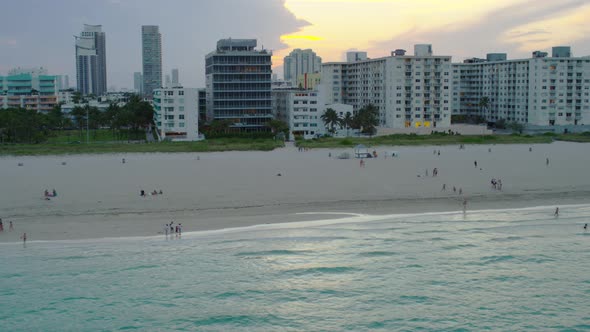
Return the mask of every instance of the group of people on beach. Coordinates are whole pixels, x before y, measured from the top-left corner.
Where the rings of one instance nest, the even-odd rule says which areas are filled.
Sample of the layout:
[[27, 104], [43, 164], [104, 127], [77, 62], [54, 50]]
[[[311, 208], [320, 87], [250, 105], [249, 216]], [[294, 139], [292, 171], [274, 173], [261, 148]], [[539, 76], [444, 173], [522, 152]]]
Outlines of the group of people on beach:
[[492, 178], [490, 182], [493, 189], [500, 191], [502, 190], [502, 181], [503, 180], [499, 179]]
[[[462, 196], [463, 192], [462, 188], [458, 188], [455, 186], [453, 186], [452, 189], [453, 193], [455, 193], [456, 195], [457, 191], [460, 196], [461, 194]], [[441, 191], [444, 192], [448, 191], [447, 190], [447, 188], [446, 184], [443, 184]]]
[[[162, 195], [163, 195], [163, 191], [160, 189], [159, 191], [155, 190], [153, 190], [150, 194], [151, 196]], [[145, 191], [144, 190], [140, 190], [140, 196], [142, 197], [146, 197], [147, 195]]]
[[173, 226], [174, 222], [173, 220], [170, 224], [165, 224], [164, 229], [164, 233], [167, 237], [170, 233], [170, 235], [175, 234], [178, 236], [182, 234], [182, 225], [183, 224], [179, 223], [175, 226], [174, 225]]
[[310, 150], [310, 148], [306, 147], [298, 147], [298, 152], [306, 152]]
[[57, 193], [55, 189], [54, 190], [53, 188], [51, 192], [46, 189], [44, 191], [44, 199], [46, 200], [50, 200], [50, 198], [55, 197], [57, 197]]
[[[4, 232], [4, 225], [1, 217], [0, 220], [0, 233], [3, 232]], [[9, 229], [7, 230], [12, 231], [14, 230], [13, 222], [11, 221], [9, 221]]]

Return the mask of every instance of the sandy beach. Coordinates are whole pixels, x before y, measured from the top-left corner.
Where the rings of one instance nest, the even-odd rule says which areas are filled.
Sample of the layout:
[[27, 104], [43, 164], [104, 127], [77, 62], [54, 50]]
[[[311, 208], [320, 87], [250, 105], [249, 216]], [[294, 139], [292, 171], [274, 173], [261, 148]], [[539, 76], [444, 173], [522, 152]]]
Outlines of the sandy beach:
[[[590, 144], [558, 142], [544, 145], [466, 145], [463, 150], [456, 146], [432, 147], [374, 147], [380, 157], [366, 160], [365, 168], [360, 167], [357, 159], [340, 160], [334, 157], [345, 151], [352, 153], [352, 149], [322, 149], [300, 152], [293, 146], [269, 152], [225, 152], [221, 153], [147, 154], [31, 157], [0, 157], [0, 168], [2, 176], [0, 195], [0, 217], [4, 222], [5, 232], [0, 233], [0, 242], [17, 241], [24, 231], [31, 240], [51, 240], [156, 235], [167, 222], [183, 223], [184, 232], [229, 228], [270, 223], [337, 218], [343, 213], [387, 214], [438, 211], [460, 211], [463, 206], [463, 198], [467, 199], [467, 210], [588, 203], [590, 195], [590, 178], [587, 173], [590, 162]], [[502, 191], [492, 189], [490, 182], [492, 178], [502, 179]], [[140, 197], [139, 193], [142, 189], [149, 193], [154, 190], [163, 190], [163, 195]], [[43, 199], [43, 191], [55, 189], [59, 195], [49, 200]], [[14, 221], [15, 231], [7, 233], [8, 221]], [[399, 157], [383, 156], [397, 150]], [[438, 176], [432, 177], [432, 168], [438, 168]], [[302, 213], [321, 212], [321, 216]]]

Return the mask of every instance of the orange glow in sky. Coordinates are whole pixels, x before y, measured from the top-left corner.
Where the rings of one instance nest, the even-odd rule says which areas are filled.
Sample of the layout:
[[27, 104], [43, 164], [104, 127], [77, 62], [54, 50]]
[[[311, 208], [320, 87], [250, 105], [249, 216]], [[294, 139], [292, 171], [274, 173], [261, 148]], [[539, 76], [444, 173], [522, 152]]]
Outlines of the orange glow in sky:
[[[570, 10], [561, 8], [551, 11], [556, 2], [548, 0], [539, 0], [533, 3], [529, 0], [392, 0], [285, 0], [285, 7], [297, 17], [311, 23], [297, 32], [282, 36], [281, 40], [288, 45], [287, 49], [276, 51], [272, 62], [277, 66], [282, 65], [282, 58], [295, 48], [311, 48], [325, 61], [341, 61], [345, 51], [352, 49], [369, 50], [369, 56], [376, 57], [387, 55], [394, 48], [380, 49], [379, 43], [391, 41], [393, 46], [397, 37], [412, 35], [428, 36], [429, 32], [436, 32], [442, 29], [451, 30], [469, 29], [470, 26], [476, 26], [486, 19], [485, 24], [494, 25], [494, 14], [500, 12], [505, 16], [510, 16], [513, 7], [518, 6], [518, 14], [529, 21], [514, 24], [499, 33], [494, 41], [500, 44], [516, 44], [516, 49], [528, 52], [574, 41], [582, 38], [590, 33], [585, 18], [590, 16], [590, 5], [578, 6]], [[432, 43], [436, 53], [437, 40], [426, 40], [416, 38], [415, 43]], [[469, 41], [458, 40], [457, 43], [469, 44]], [[396, 45], [410, 49], [411, 45]], [[499, 50], [490, 48], [490, 52]]]

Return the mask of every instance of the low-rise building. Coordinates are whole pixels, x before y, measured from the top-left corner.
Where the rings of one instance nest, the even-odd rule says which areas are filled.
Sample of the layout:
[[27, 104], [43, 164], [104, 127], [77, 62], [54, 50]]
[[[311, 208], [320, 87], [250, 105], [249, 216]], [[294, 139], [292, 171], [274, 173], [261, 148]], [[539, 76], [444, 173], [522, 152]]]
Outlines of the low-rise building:
[[161, 140], [168, 139], [179, 141], [196, 141], [205, 138], [199, 132], [199, 89], [191, 88], [171, 87], [173, 88], [165, 88], [155, 89], [153, 93], [154, 119]]
[[0, 95], [0, 109], [15, 108], [23, 108], [33, 110], [40, 112], [48, 112], [57, 105], [58, 105], [57, 96], [53, 95], [44, 95], [35, 94], [31, 95]]
[[288, 89], [276, 89], [272, 91], [274, 116], [278, 119], [288, 124], [289, 128], [290, 139], [297, 137], [301, 137], [305, 139], [311, 139], [325, 135], [327, 132], [322, 116], [329, 108], [335, 110], [339, 117], [343, 118], [348, 111], [352, 114], [353, 108], [351, 105], [336, 104], [324, 104], [321, 92], [314, 90]]

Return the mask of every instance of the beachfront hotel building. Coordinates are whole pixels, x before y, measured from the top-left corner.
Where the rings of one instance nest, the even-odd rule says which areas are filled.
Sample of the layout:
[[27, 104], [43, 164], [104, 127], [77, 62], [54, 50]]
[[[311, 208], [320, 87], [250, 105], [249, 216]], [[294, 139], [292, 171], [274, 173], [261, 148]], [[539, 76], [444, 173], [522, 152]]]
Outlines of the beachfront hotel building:
[[146, 98], [151, 98], [154, 90], [162, 87], [162, 46], [161, 35], [159, 31], [159, 26], [153, 25], [144, 25], [142, 28], [142, 55], [143, 85], [142, 92]]
[[[473, 58], [453, 65], [454, 88], [453, 95], [453, 114], [482, 116], [490, 124], [502, 119], [527, 125], [529, 129], [584, 131], [590, 126], [590, 57], [573, 57], [570, 47], [562, 46], [552, 48], [551, 58], [546, 52], [535, 51], [531, 58], [508, 60], [506, 54], [490, 54], [484, 59]], [[487, 107], [480, 102], [485, 98], [489, 101]]]
[[158, 88], [153, 91], [154, 121], [157, 127], [159, 139], [162, 140], [168, 139], [178, 141], [195, 141], [203, 139], [198, 130], [199, 120], [199, 89], [191, 88], [173, 87], [171, 88]]
[[102, 29], [102, 25], [89, 25], [85, 24], [84, 29], [79, 36], [75, 36], [76, 72], [77, 84], [77, 88], [80, 93], [84, 95], [93, 94], [98, 96], [107, 92], [106, 48], [106, 36]]
[[284, 71], [284, 80], [291, 82], [293, 86], [297, 86], [297, 83], [300, 77], [307, 74], [319, 73], [321, 70], [321, 66], [322, 60], [312, 49], [294, 49], [288, 56], [284, 57], [283, 67]]
[[51, 75], [47, 75], [47, 70], [43, 68], [33, 68], [29, 69], [17, 68], [9, 71], [7, 76], [0, 76], [0, 109], [13, 108], [20, 108], [31, 109], [43, 112], [47, 112], [57, 105], [57, 89], [56, 76]]
[[273, 89], [272, 93], [273, 101], [273, 109], [275, 118], [288, 124], [290, 136], [289, 139], [296, 137], [300, 137], [306, 139], [310, 139], [320, 137], [327, 133], [325, 125], [321, 117], [329, 107], [335, 111], [343, 119], [347, 112], [353, 113], [353, 108], [351, 105], [335, 104], [326, 104], [323, 99], [323, 94], [316, 90], [306, 90], [290, 88], [284, 88], [280, 89]]
[[206, 55], [206, 86], [207, 120], [227, 120], [231, 122], [230, 129], [244, 131], [269, 131], [266, 123], [273, 119], [271, 100], [271, 52], [264, 50], [256, 50], [257, 43], [256, 39], [222, 39], [217, 42], [216, 50]]
[[347, 55], [348, 62], [337, 62], [323, 63], [322, 68], [321, 82], [327, 103], [352, 105], [355, 113], [366, 105], [373, 104], [379, 111], [379, 126], [383, 128], [433, 128], [449, 128], [451, 119], [452, 81], [452, 73], [451, 56], [434, 56], [431, 45], [415, 45], [414, 55], [406, 55], [406, 50], [397, 50], [392, 52], [390, 56], [373, 59], [367, 58], [365, 52], [355, 52]]

